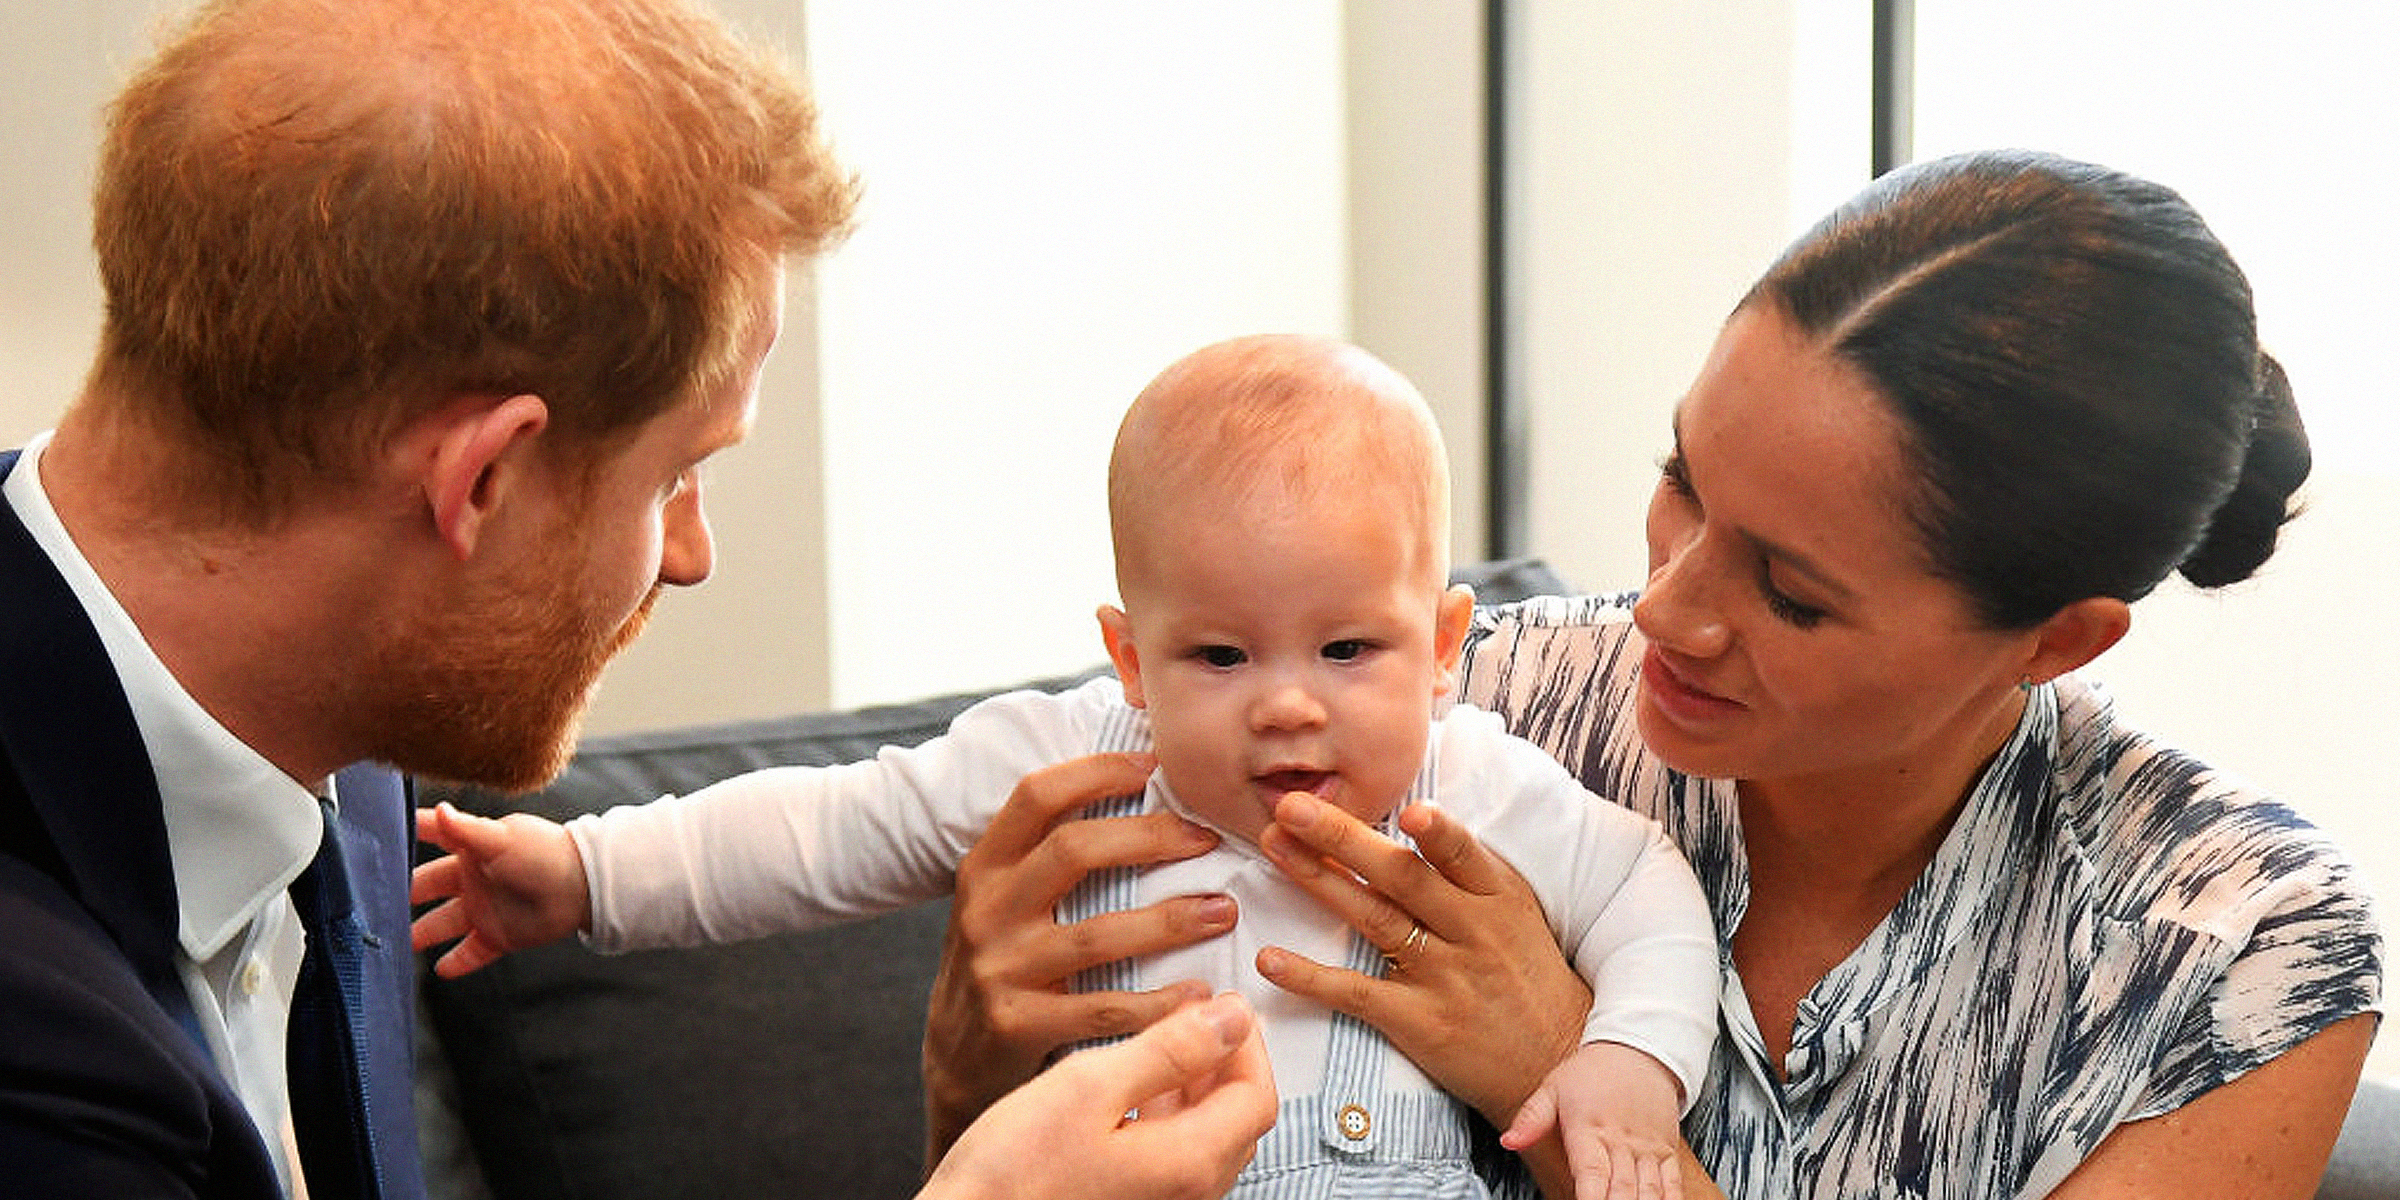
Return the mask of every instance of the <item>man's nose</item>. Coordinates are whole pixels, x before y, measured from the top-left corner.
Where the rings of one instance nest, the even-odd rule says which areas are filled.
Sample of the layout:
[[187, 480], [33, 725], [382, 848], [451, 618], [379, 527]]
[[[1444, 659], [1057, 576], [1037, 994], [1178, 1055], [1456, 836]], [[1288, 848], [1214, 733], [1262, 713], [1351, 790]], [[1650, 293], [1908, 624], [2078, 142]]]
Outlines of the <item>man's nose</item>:
[[658, 581], [670, 586], [692, 586], [703, 582], [713, 570], [713, 538], [702, 502], [700, 481], [695, 473], [676, 497], [670, 501], [663, 515], [663, 539]]

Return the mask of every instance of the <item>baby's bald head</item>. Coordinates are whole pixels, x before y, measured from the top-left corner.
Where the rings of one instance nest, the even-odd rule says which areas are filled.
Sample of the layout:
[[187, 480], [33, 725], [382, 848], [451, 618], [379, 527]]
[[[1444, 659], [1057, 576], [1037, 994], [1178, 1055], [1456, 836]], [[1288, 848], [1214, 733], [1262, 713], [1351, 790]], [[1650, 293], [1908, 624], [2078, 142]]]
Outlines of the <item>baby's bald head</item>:
[[1428, 588], [1439, 590], [1447, 574], [1448, 473], [1439, 431], [1426, 401], [1402, 375], [1360, 348], [1334, 339], [1295, 335], [1256, 335], [1210, 344], [1167, 367], [1138, 395], [1122, 421], [1110, 462], [1108, 492], [1120, 591], [1130, 601], [1149, 555], [1173, 552], [1172, 532], [1180, 521], [1273, 516], [1301, 520], [1314, 505], [1375, 506], [1413, 534]]

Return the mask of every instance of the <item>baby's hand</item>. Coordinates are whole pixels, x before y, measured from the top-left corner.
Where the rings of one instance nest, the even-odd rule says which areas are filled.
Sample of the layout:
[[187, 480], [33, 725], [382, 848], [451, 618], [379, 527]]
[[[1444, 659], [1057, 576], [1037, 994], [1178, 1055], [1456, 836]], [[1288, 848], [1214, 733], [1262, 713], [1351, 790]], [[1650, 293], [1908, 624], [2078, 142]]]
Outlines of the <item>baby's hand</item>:
[[1653, 1197], [1680, 1200], [1683, 1194], [1679, 1158], [1680, 1088], [1671, 1073], [1649, 1055], [1615, 1042], [1592, 1042], [1579, 1048], [1550, 1073], [1524, 1104], [1500, 1140], [1509, 1150], [1523, 1150], [1556, 1129], [1561, 1138], [1575, 1182], [1575, 1200], [1630, 1200]]
[[497, 820], [463, 813], [446, 802], [418, 813], [419, 837], [452, 853], [414, 868], [411, 884], [411, 904], [442, 902], [412, 922], [412, 945], [417, 950], [464, 937], [435, 962], [436, 974], [451, 978], [476, 970], [506, 953], [554, 942], [587, 927], [590, 906], [586, 873], [575, 844], [561, 824], [520, 812]]

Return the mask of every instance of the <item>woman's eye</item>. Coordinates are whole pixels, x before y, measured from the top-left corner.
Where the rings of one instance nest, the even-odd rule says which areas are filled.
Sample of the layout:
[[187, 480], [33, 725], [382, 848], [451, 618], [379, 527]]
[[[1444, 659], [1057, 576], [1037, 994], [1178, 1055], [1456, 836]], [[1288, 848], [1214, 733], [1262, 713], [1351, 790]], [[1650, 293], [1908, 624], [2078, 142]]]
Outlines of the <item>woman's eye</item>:
[[1812, 629], [1829, 615], [1826, 611], [1797, 601], [1776, 588], [1770, 580], [1761, 579], [1761, 588], [1770, 614], [1800, 630]]
[[1246, 655], [1238, 648], [1220, 645], [1198, 647], [1193, 653], [1193, 657], [1207, 666], [1219, 669], [1227, 669], [1237, 666], [1246, 661]]
[[1352, 661], [1365, 655], [1372, 647], [1371, 643], [1363, 639], [1341, 639], [1326, 644], [1320, 653], [1329, 660], [1340, 662]]

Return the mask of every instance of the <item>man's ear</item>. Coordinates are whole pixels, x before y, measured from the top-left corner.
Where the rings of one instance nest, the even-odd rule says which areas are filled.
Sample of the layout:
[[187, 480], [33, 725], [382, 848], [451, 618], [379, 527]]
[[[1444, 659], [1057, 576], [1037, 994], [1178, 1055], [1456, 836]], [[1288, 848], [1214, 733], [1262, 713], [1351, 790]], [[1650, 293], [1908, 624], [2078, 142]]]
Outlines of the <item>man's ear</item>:
[[2082, 667], [2115, 644], [2130, 628], [2130, 608], [2124, 601], [2111, 597], [2092, 597], [2066, 605], [2037, 627], [2033, 653], [2026, 665], [2023, 678], [2039, 684]]
[[1475, 594], [1469, 585], [1457, 584], [1448, 588], [1437, 601], [1434, 649], [1436, 658], [1435, 700], [1445, 699], [1455, 692], [1465, 637], [1472, 620]]
[[1140, 663], [1128, 617], [1120, 608], [1104, 605], [1097, 610], [1097, 617], [1109, 657], [1119, 676], [1127, 703], [1136, 708], [1146, 708]]
[[547, 404], [537, 396], [521, 394], [490, 402], [463, 403], [429, 419], [439, 422], [431, 454], [423, 466], [423, 490], [438, 534], [461, 562], [471, 557], [488, 522], [531, 455], [527, 451], [547, 424]]

